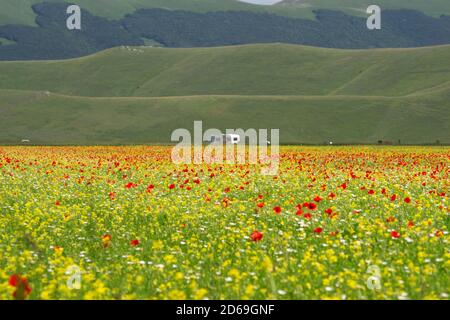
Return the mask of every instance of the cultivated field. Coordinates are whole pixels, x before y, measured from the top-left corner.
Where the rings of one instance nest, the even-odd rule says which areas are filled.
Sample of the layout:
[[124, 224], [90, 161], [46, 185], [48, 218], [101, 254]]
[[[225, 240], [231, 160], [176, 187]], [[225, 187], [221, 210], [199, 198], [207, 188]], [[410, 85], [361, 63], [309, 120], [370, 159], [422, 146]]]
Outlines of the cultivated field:
[[279, 174], [274, 177], [261, 175], [257, 165], [174, 165], [170, 160], [170, 147], [0, 147], [0, 298], [55, 299], [251, 299], [448, 299], [450, 258], [448, 234], [449, 224], [449, 148], [386, 148], [364, 147], [326, 148], [282, 147]]

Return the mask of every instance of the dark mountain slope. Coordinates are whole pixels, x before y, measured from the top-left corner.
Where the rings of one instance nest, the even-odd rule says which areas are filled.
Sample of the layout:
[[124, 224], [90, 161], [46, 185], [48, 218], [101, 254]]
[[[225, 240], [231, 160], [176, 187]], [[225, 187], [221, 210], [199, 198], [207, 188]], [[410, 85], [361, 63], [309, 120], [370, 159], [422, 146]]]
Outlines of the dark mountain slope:
[[0, 26], [0, 38], [12, 40], [16, 44], [0, 45], [0, 60], [58, 59], [78, 57], [96, 52], [104, 49], [122, 45], [145, 45], [145, 39], [154, 40], [168, 47], [205, 47], [241, 44], [278, 42], [335, 48], [374, 48], [427, 46], [450, 43], [450, 17], [444, 16], [437, 18], [430, 17], [418, 11], [408, 10], [387, 10], [383, 12], [383, 21], [382, 30], [369, 31], [366, 27], [366, 19], [349, 15], [338, 11], [320, 10], [316, 12], [316, 20], [298, 19], [271, 14], [246, 11], [232, 11], [199, 13], [158, 9], [143, 9], [126, 16], [121, 20], [109, 20], [91, 15], [88, 11], [82, 11], [82, 30], [70, 31], [66, 29], [66, 4], [50, 3], [34, 4], [33, 9], [37, 15], [37, 27], [14, 25]]

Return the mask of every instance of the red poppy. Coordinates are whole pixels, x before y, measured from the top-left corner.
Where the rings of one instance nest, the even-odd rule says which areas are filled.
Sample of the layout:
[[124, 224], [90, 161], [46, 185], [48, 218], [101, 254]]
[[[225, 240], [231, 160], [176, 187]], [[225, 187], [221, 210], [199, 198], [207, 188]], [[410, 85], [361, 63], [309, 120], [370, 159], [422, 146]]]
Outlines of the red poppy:
[[255, 242], [261, 241], [263, 237], [263, 233], [262, 233], [258, 231], [255, 231], [251, 234], [250, 239]]
[[396, 196], [397, 195], [393, 194], [390, 199], [391, 201], [395, 201], [396, 200]]
[[395, 238], [400, 238], [400, 233], [399, 233], [396, 231], [392, 231], [391, 234], [392, 237]]
[[21, 279], [20, 275], [14, 274], [15, 275], [11, 275], [9, 279], [9, 285], [15, 287], [16, 287], [21, 280]]
[[15, 275], [11, 275], [8, 282], [10, 286], [15, 287], [16, 289], [13, 293], [13, 297], [18, 300], [24, 300], [30, 294], [32, 290], [28, 282], [27, 278], [21, 276], [17, 274], [13, 274]]
[[343, 183], [340, 187], [344, 190], [347, 188], [347, 184], [345, 183]]
[[124, 186], [128, 189], [130, 189], [136, 187], [137, 185], [131, 182], [130, 182]]
[[116, 193], [114, 192], [110, 192], [109, 195], [110, 200], [114, 200], [116, 197]]
[[60, 206], [61, 205], [60, 201], [56, 201], [55, 204], [56, 206]]
[[175, 184], [171, 183], [173, 184], [171, 184], [167, 187], [170, 189], [174, 189], [175, 188]]
[[310, 213], [306, 213], [305, 215], [304, 213], [304, 218], [307, 219], [311, 219], [311, 217], [312, 217]]
[[264, 206], [264, 202], [260, 202], [258, 203], [257, 204], [258, 209], [259, 208], [263, 208]]
[[314, 233], [320, 234], [323, 230], [321, 227], [318, 227], [314, 229]]
[[325, 210], [325, 213], [329, 215], [331, 215], [333, 212], [334, 211], [330, 208], [329, 208]]
[[376, 192], [375, 191], [371, 189], [371, 190], [368, 191], [369, 196], [370, 195], [372, 195]]
[[314, 203], [308, 203], [308, 209], [313, 210], [315, 210], [317, 207], [318, 206]]
[[283, 209], [279, 206], [274, 207], [273, 209], [276, 214], [280, 214], [282, 210]]
[[329, 199], [334, 199], [336, 196], [337, 195], [331, 192], [328, 196]]
[[411, 201], [412, 200], [408, 197], [407, 196], [404, 200], [405, 203], [410, 203]]
[[147, 188], [147, 192], [150, 192], [155, 188], [154, 185], [149, 185]]
[[319, 202], [323, 199], [319, 196], [316, 196], [314, 199], [315, 202]]
[[300, 208], [299, 207], [296, 213], [297, 216], [301, 216], [303, 213], [302, 209]]
[[136, 239], [132, 240], [130, 242], [131, 247], [132, 246], [138, 246], [140, 243], [140, 241]]

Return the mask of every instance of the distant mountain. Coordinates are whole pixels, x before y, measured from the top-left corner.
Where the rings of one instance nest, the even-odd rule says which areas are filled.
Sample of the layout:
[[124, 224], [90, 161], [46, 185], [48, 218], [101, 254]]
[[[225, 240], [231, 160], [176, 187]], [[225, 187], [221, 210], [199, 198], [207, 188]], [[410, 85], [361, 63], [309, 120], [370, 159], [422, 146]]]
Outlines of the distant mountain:
[[378, 5], [384, 10], [401, 9], [420, 11], [428, 15], [438, 17], [442, 15], [450, 15], [450, 1], [446, 0], [363, 0], [285, 0], [273, 6], [273, 9], [280, 10], [292, 10], [295, 12], [298, 10], [308, 11], [309, 10], [323, 9], [338, 10], [357, 15], [365, 14], [367, 6], [375, 4]]
[[[182, 10], [201, 13], [213, 11], [250, 11], [262, 13], [272, 13], [291, 17], [314, 18], [313, 11], [317, 9], [327, 9], [346, 12], [351, 15], [365, 15], [366, 8], [372, 4], [379, 4], [384, 10], [395, 9], [404, 9], [417, 10], [431, 16], [450, 15], [450, 1], [446, 0], [323, 0], [286, 0], [271, 6], [252, 5], [236, 0], [52, 0], [48, 2], [79, 4], [84, 9], [99, 17], [117, 20], [123, 18], [126, 14], [130, 14], [139, 9], [157, 8], [171, 10]], [[10, 24], [35, 25], [36, 14], [32, 9], [33, 4], [44, 2], [44, 0], [0, 0], [0, 25]]]
[[140, 9], [116, 21], [94, 15], [87, 11], [82, 11], [82, 30], [69, 31], [66, 27], [66, 3], [42, 3], [33, 5], [37, 26], [15, 25], [0, 26], [0, 60], [26, 60], [57, 59], [78, 57], [116, 46], [153, 44], [170, 47], [204, 47], [277, 42], [336, 48], [361, 48], [412, 47], [446, 44], [450, 43], [450, 16], [432, 17], [414, 10], [383, 10], [382, 30], [371, 31], [366, 28], [366, 18], [346, 14], [338, 11], [322, 10], [315, 11], [315, 20], [294, 18], [274, 14], [249, 11], [217, 11], [202, 13], [188, 11], [157, 9]]
[[169, 143], [172, 130], [179, 128], [192, 128], [193, 120], [203, 120], [205, 128], [280, 128], [282, 143], [310, 143], [319, 144], [330, 140], [336, 143], [376, 143], [380, 140], [406, 144], [435, 143], [450, 143], [450, 46], [404, 49], [352, 50], [328, 49], [278, 44], [180, 49], [129, 47], [116, 48], [78, 59], [59, 61], [44, 61], [0, 62], [0, 144], [17, 144], [23, 139], [30, 139], [33, 144], [114, 144]]

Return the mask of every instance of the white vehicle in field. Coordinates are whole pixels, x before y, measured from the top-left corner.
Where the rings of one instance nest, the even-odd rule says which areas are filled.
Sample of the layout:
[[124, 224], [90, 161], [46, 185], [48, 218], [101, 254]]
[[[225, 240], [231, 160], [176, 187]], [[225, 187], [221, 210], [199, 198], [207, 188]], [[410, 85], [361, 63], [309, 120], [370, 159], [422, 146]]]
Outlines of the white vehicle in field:
[[237, 134], [224, 134], [221, 136], [213, 136], [211, 139], [211, 143], [220, 144], [238, 144], [240, 141], [240, 136]]

